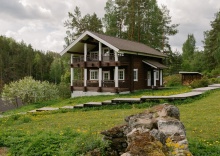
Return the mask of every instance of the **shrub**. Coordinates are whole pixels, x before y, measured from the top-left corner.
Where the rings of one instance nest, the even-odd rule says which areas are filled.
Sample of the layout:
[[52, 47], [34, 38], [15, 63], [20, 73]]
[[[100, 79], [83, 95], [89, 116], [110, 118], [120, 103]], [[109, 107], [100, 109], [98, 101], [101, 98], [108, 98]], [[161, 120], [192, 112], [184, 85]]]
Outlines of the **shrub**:
[[190, 83], [190, 86], [193, 88], [206, 87], [209, 85], [209, 81], [207, 77], [203, 77], [203, 78], [199, 80], [195, 80]]
[[62, 98], [70, 98], [71, 93], [70, 90], [70, 84], [62, 82], [58, 85], [59, 92], [59, 96]]
[[21, 98], [24, 103], [28, 103], [37, 102], [41, 101], [54, 99], [58, 98], [58, 88], [53, 84], [48, 83], [50, 82], [44, 81], [37, 81], [35, 80], [31, 77], [26, 77], [22, 79], [17, 81], [16, 81], [4, 86], [2, 94], [2, 98], [5, 99], [10, 99], [14, 97], [18, 97]]
[[178, 74], [174, 75], [168, 76], [164, 78], [164, 85], [168, 87], [178, 86], [182, 85], [181, 78], [182, 77]]

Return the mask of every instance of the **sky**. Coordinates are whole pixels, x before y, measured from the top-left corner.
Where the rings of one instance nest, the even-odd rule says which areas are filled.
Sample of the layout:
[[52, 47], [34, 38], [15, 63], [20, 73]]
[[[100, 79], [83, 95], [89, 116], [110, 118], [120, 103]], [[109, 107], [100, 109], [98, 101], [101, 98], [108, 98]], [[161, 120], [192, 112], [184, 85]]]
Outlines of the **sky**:
[[[23, 40], [26, 44], [31, 44], [34, 49], [45, 51], [61, 52], [65, 43], [64, 38], [66, 35], [66, 29], [63, 24], [68, 18], [68, 12], [73, 12], [75, 7], [77, 6], [81, 9], [82, 16], [88, 13], [91, 14], [96, 13], [100, 18], [104, 16], [105, 11], [104, 10], [105, 4], [107, 0], [0, 0], [0, 35], [14, 38], [15, 40], [19, 42]], [[186, 0], [182, 1], [178, 0], [158, 0], [158, 6], [166, 5], [172, 18], [172, 23], [179, 24], [178, 28], [179, 32], [174, 36], [170, 37], [170, 43], [172, 50], [181, 52], [182, 46], [186, 40], [188, 34], [194, 34], [196, 41], [196, 45], [199, 50], [203, 49], [202, 41], [204, 40], [203, 32], [211, 29], [210, 22], [214, 20], [215, 16], [214, 15], [220, 8], [220, 0]]]

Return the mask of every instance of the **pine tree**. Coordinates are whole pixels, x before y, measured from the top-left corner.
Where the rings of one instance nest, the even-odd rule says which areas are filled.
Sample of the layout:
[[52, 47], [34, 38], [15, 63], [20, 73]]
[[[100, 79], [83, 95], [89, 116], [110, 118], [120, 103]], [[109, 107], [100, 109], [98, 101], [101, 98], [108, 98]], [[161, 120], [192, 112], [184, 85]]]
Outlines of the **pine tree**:
[[81, 12], [78, 6], [74, 9], [74, 13], [69, 12], [68, 15], [69, 15], [69, 19], [68, 20], [64, 22], [64, 27], [67, 27], [68, 30], [66, 32], [67, 36], [64, 39], [66, 43], [67, 44], [63, 46], [68, 46], [71, 42], [75, 40], [75, 38], [82, 34], [84, 31], [89, 30], [94, 32], [98, 32], [101, 33], [102, 31], [102, 22], [100, 18], [99, 19], [95, 13], [91, 15], [90, 14], [86, 14], [83, 18], [81, 15]]
[[186, 71], [191, 71], [193, 70], [193, 66], [192, 66], [194, 59], [194, 55], [196, 48], [196, 41], [193, 34], [189, 34], [187, 37], [187, 39], [184, 43], [182, 49], [183, 53], [182, 54], [183, 63], [182, 61], [182, 69]]
[[220, 11], [218, 12], [217, 12], [215, 16], [215, 20], [211, 22], [211, 30], [207, 31], [204, 34], [205, 38], [204, 45], [205, 43], [204, 49], [204, 53], [206, 57], [205, 64], [206, 62], [207, 67], [206, 69], [210, 71], [215, 68], [220, 67]]

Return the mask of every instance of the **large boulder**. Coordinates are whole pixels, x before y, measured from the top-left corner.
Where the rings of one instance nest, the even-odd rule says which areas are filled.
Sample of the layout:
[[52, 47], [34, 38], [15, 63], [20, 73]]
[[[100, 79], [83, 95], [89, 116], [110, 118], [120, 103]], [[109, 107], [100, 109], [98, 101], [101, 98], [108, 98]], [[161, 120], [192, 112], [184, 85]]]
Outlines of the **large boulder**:
[[173, 154], [181, 156], [187, 156], [191, 155], [188, 148], [188, 141], [187, 141], [185, 128], [180, 120], [180, 116], [179, 109], [173, 105], [165, 104], [161, 104], [148, 109], [141, 113], [134, 115], [129, 116], [125, 118], [126, 124], [121, 126], [117, 126], [109, 130], [102, 132], [104, 139], [109, 140], [112, 142], [108, 151], [109, 155], [120, 156], [118, 155], [127, 156], [162, 156], [169, 155]]

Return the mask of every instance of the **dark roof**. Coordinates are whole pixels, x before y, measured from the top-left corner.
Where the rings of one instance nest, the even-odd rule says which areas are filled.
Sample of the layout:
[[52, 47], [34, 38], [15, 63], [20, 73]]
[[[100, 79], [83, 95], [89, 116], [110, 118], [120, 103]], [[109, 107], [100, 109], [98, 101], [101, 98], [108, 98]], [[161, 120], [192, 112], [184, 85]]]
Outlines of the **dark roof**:
[[121, 51], [125, 51], [136, 52], [146, 54], [157, 56], [164, 57], [166, 57], [166, 55], [146, 45], [142, 43], [137, 42], [128, 40], [115, 37], [106, 35], [93, 32], [89, 31], [91, 33], [95, 35], [101, 39], [107, 42], [113, 46], [117, 48]]
[[[166, 55], [142, 43], [137, 42], [123, 39], [115, 37], [102, 34], [94, 32], [88, 31], [86, 31], [75, 40], [67, 47], [61, 52], [61, 55], [65, 54], [67, 52], [71, 53], [72, 52], [78, 52], [82, 51], [84, 47], [83, 42], [80, 41], [82, 40], [86, 40], [90, 37], [91, 37], [102, 43], [111, 48], [117, 52], [134, 53], [132, 54], [143, 55], [147, 55], [149, 56], [162, 58], [166, 57]], [[94, 43], [93, 45], [88, 45], [91, 47], [89, 48], [94, 48]]]
[[192, 72], [180, 71], [179, 74], [190, 75], [197, 75], [195, 74], [199, 75], [203, 75], [201, 73], [197, 72]]
[[156, 61], [152, 60], [143, 60], [143, 62], [154, 68], [158, 69], [162, 69], [169, 68], [164, 65]]

